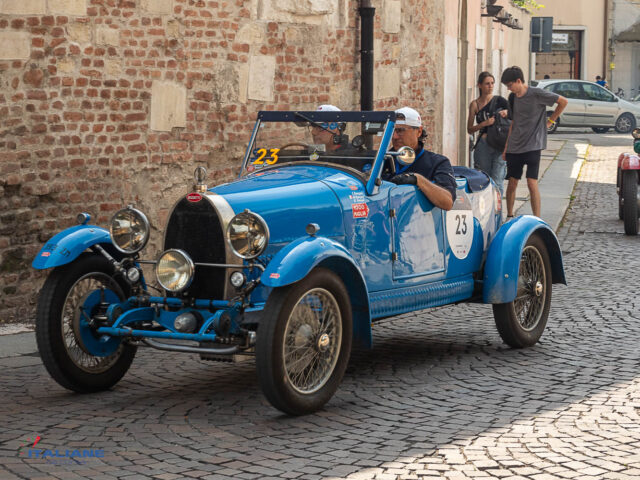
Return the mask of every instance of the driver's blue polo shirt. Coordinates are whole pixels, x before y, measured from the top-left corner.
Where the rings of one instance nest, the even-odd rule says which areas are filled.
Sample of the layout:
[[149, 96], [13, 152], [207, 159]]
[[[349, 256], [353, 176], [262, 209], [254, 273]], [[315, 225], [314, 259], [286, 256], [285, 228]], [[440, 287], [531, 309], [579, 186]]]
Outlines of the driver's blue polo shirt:
[[447, 157], [426, 150], [421, 146], [420, 150], [416, 153], [416, 159], [411, 165], [405, 166], [400, 165], [395, 160], [396, 174], [405, 173], [417, 173], [423, 176], [437, 185], [445, 189], [451, 193], [454, 202], [456, 198], [456, 190], [457, 186], [452, 167]]

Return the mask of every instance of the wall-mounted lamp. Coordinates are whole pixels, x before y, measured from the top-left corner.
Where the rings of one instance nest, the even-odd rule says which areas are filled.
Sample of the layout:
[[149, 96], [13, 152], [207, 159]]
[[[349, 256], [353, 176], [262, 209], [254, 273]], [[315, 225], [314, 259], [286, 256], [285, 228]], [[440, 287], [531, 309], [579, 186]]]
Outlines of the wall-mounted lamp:
[[483, 0], [481, 4], [481, 9], [486, 9], [486, 13], [481, 14], [482, 17], [494, 17], [494, 22], [501, 23], [507, 27], [519, 30], [523, 29], [518, 19], [514, 19], [513, 15], [504, 11], [504, 7], [500, 5], [496, 5], [497, 0]]

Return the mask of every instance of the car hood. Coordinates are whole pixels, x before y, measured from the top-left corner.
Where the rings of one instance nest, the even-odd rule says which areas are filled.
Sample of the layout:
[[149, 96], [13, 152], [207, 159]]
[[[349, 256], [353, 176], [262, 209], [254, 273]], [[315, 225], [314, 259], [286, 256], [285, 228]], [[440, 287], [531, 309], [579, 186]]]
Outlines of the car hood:
[[619, 101], [619, 105], [623, 110], [627, 110], [633, 112], [635, 116], [636, 115], [640, 115], [640, 104], [636, 103], [633, 103], [626, 100], [620, 99]]
[[236, 181], [212, 188], [211, 191], [224, 197], [236, 214], [247, 209], [262, 216], [270, 230], [270, 244], [289, 242], [306, 234], [305, 227], [310, 223], [317, 223], [320, 227], [319, 235], [331, 237], [344, 236], [344, 228], [342, 210], [340, 203], [333, 189], [325, 182], [337, 174], [336, 170], [320, 167], [295, 166], [256, 173]]

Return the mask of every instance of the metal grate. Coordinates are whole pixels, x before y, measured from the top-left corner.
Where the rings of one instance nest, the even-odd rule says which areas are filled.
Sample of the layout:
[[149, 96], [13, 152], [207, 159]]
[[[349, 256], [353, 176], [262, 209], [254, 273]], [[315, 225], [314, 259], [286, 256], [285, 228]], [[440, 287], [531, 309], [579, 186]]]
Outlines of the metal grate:
[[[184, 197], [176, 206], [168, 222], [165, 237], [165, 249], [174, 248], [181, 249], [188, 253], [194, 262], [213, 263], [226, 263], [225, 245], [224, 234], [218, 214], [212, 204], [204, 198], [198, 202], [190, 202]], [[187, 291], [190, 297], [202, 299], [224, 299], [226, 275], [225, 269], [221, 268], [196, 266], [194, 281]]]

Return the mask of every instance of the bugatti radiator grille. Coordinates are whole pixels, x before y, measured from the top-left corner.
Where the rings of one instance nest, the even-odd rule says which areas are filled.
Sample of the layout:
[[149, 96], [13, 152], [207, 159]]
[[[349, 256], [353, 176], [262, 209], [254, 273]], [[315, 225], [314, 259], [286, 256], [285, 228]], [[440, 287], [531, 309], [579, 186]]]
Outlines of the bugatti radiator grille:
[[[186, 251], [195, 263], [226, 263], [225, 242], [222, 224], [214, 206], [204, 198], [197, 202], [190, 202], [184, 197], [175, 207], [168, 222], [165, 237], [165, 249], [176, 248]], [[202, 299], [223, 299], [225, 291], [226, 273], [224, 268], [196, 266], [194, 279], [188, 290], [189, 296]]]

